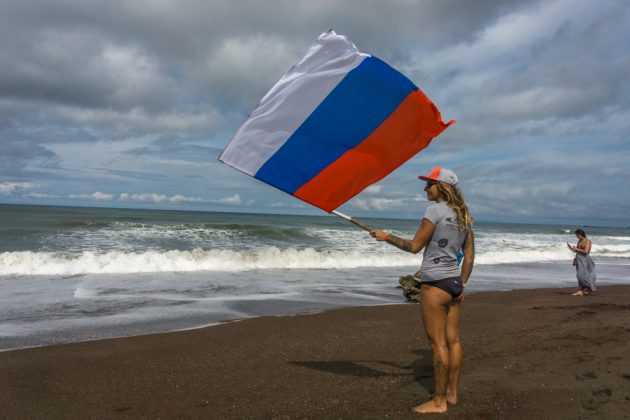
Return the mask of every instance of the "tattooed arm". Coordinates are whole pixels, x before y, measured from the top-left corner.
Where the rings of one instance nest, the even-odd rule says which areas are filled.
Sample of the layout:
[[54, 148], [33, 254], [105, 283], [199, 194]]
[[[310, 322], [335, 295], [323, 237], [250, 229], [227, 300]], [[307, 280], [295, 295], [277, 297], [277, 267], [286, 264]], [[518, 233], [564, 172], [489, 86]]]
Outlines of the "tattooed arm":
[[423, 219], [421, 224], [413, 239], [410, 240], [401, 238], [391, 234], [388, 234], [380, 230], [374, 230], [369, 233], [378, 241], [385, 241], [392, 245], [393, 245], [404, 251], [416, 254], [417, 253], [422, 250], [431, 239], [435, 229], [434, 224], [427, 219]]
[[474, 262], [475, 252], [474, 236], [472, 228], [468, 233], [464, 243], [463, 251], [464, 253], [464, 258], [462, 262], [461, 273], [461, 281], [466, 284], [472, 271]]

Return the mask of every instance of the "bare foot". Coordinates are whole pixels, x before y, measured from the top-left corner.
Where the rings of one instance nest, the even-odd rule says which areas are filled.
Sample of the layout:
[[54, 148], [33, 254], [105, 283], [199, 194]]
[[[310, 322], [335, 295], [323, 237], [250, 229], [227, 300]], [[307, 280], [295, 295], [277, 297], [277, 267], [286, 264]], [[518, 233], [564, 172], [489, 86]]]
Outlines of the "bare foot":
[[449, 389], [449, 387], [447, 387], [446, 394], [445, 393], [446, 402], [450, 405], [456, 405], [458, 404], [458, 400], [457, 389]]
[[448, 409], [447, 403], [445, 399], [441, 404], [434, 399], [431, 400], [418, 406], [411, 408], [412, 412], [423, 414], [426, 413], [446, 413]]
[[584, 294], [582, 290], [578, 290], [578, 291], [572, 294], [572, 296], [583, 296]]
[[447, 392], [446, 400], [449, 405], [458, 405], [458, 399], [457, 395], [449, 395]]

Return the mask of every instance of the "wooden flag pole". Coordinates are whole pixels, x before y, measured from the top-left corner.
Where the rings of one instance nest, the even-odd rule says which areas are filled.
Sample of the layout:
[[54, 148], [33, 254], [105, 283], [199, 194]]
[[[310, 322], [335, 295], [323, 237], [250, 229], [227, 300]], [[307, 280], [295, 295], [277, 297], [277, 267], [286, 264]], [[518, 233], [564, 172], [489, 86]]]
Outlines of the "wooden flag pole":
[[353, 218], [335, 210], [334, 209], [331, 213], [354, 224], [359, 227], [369, 232], [370, 231], [375, 230], [370, 227], [358, 221], [353, 219]]

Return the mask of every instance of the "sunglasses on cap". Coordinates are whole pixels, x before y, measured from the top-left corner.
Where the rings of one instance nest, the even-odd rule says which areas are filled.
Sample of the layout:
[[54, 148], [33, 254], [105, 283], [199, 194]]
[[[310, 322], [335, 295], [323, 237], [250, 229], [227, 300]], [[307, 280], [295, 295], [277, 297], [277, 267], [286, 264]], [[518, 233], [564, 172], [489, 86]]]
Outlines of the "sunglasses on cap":
[[430, 188], [435, 185], [437, 185], [437, 181], [427, 181], [425, 188]]

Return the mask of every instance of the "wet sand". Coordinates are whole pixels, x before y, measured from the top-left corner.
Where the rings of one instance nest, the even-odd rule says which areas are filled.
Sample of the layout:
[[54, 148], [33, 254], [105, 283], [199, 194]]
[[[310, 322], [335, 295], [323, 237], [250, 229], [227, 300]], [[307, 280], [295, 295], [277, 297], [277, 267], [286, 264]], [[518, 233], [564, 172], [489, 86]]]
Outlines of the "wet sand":
[[[278, 418], [345, 419], [368, 418], [419, 418], [408, 409], [426, 400], [433, 387], [431, 355], [416, 304], [341, 309], [318, 314], [287, 317], [263, 317], [189, 331], [0, 352], [0, 417], [13, 419], [52, 418]], [[478, 293], [467, 296], [463, 306], [462, 333], [465, 354], [459, 405], [450, 408], [448, 414], [423, 416], [430, 418], [531, 419], [630, 418], [630, 286], [603, 286], [597, 295], [582, 298], [569, 296], [573, 289], [546, 289]]]

